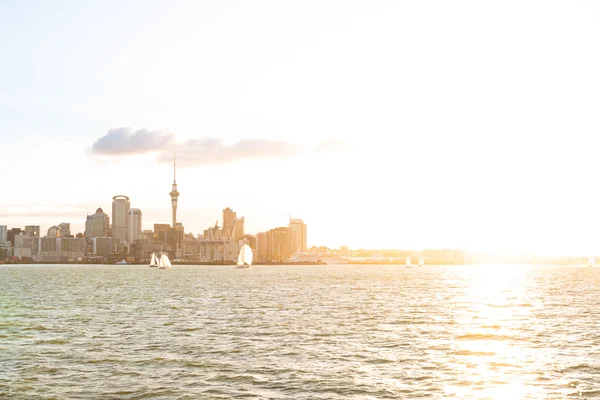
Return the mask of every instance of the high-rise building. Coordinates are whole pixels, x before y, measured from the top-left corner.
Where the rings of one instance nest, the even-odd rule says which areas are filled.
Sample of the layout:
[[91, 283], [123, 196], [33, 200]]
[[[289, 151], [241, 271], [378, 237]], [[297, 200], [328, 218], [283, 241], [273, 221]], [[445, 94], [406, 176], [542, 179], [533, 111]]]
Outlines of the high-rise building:
[[172, 232], [172, 227], [168, 224], [154, 224], [154, 232], [153, 243], [159, 243], [168, 244], [171, 240]]
[[53, 226], [48, 229], [46, 237], [53, 238], [60, 238], [61, 236], [61, 229], [57, 226]]
[[40, 236], [40, 226], [35, 226], [31, 225], [29, 226], [25, 226], [25, 235], [29, 237], [35, 238], [39, 238]]
[[290, 241], [289, 238], [289, 227], [279, 227], [269, 230], [267, 233], [267, 259], [274, 261], [281, 261], [287, 258], [291, 255], [289, 248]]
[[260, 232], [256, 234], [257, 240], [257, 245], [256, 258], [258, 261], [262, 261], [267, 260], [268, 256], [267, 249], [268, 249], [267, 242], [267, 232]]
[[142, 240], [142, 214], [141, 210], [137, 208], [134, 208], [129, 210], [129, 216], [128, 227], [129, 231], [128, 235], [130, 243], [140, 243]]
[[129, 197], [122, 195], [118, 195], [113, 197], [112, 210], [112, 237], [121, 241], [122, 242], [129, 242], [128, 233], [128, 219], [130, 210], [130, 206]]
[[231, 208], [227, 207], [228, 208], [223, 209], [223, 235], [227, 237], [233, 237], [234, 222], [236, 218], [236, 212], [234, 212]]
[[20, 228], [13, 228], [7, 231], [7, 241], [14, 245], [15, 241], [15, 236], [22, 234], [24, 234], [24, 231]]
[[110, 219], [108, 215], [103, 212], [102, 208], [98, 208], [95, 214], [89, 215], [87, 216], [85, 228], [85, 237], [88, 243], [92, 244], [93, 238], [98, 237], [106, 237], [110, 236]]
[[7, 236], [7, 226], [5, 225], [0, 225], [0, 242], [6, 242], [8, 241]]
[[302, 219], [290, 219], [289, 224], [289, 232], [290, 244], [289, 249], [291, 253], [300, 252], [307, 252], [307, 228]]
[[61, 238], [71, 238], [70, 223], [63, 222], [58, 225], [59, 229], [60, 227], [61, 234]]
[[232, 235], [231, 233], [232, 240], [237, 241], [241, 240], [244, 236], [244, 217], [240, 218], [236, 218], [235, 217], [233, 226]]

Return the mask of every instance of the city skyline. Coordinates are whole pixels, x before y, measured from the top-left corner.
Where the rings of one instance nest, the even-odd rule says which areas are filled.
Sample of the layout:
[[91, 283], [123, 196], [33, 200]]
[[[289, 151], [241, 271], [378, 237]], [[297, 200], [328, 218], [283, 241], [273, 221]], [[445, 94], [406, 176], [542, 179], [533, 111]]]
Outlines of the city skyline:
[[288, 220], [288, 215], [300, 216], [311, 225], [309, 243], [336, 248], [459, 248], [463, 250], [553, 255], [591, 254], [600, 249], [600, 235], [594, 228], [599, 218], [595, 199], [597, 118], [600, 57], [594, 50], [600, 27], [593, 18], [600, 10], [598, 2], [504, 2], [496, 4], [471, 1], [422, 3], [382, 2], [299, 2], [223, 3], [140, 1], [123, 3], [109, 0], [101, 3], [13, 2], [0, 3], [0, 44], [10, 62], [0, 64], [0, 131], [10, 186], [0, 198], [0, 224], [11, 226], [41, 225], [43, 231], [62, 222], [71, 222], [71, 232], [84, 232], [85, 217], [100, 207], [110, 214], [112, 196], [125, 193], [144, 214], [143, 227], [171, 222], [172, 210], [166, 204], [165, 184], [171, 179], [172, 154], [177, 151], [177, 177], [183, 194], [177, 205], [177, 218], [188, 232], [202, 232], [227, 205], [246, 217], [245, 230], [261, 233]]

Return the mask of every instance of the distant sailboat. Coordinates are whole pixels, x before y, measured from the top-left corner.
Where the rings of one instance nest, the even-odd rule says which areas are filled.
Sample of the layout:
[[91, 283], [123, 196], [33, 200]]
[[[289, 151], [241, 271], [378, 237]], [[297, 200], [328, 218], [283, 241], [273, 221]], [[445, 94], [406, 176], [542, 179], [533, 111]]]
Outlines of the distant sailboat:
[[406, 268], [411, 268], [412, 266], [411, 259], [409, 255], [406, 260]]
[[171, 267], [171, 263], [168, 257], [165, 253], [162, 253], [159, 261], [158, 268], [161, 269], [170, 269]]
[[595, 267], [596, 261], [595, 256], [591, 256], [589, 260], [588, 268], [589, 267]]
[[153, 251], [151, 258], [151, 259], [149, 267], [158, 267], [159, 263], [158, 259], [155, 253]]
[[425, 266], [424, 265], [424, 259], [421, 257], [420, 257], [418, 262], [418, 266], [421, 267]]
[[252, 263], [253, 257], [253, 253], [251, 248], [246, 244], [244, 244], [240, 250], [240, 252], [238, 256], [237, 267], [235, 268], [249, 268], [249, 267]]

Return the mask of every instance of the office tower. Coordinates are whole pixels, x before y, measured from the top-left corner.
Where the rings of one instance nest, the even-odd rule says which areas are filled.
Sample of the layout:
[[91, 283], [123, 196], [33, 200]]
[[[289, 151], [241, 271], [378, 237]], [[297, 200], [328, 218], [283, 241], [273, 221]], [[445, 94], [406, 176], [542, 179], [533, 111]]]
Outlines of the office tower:
[[269, 260], [281, 262], [290, 256], [289, 243], [290, 245], [289, 232], [289, 227], [279, 227], [269, 230], [267, 233], [267, 256]]
[[61, 229], [57, 226], [53, 226], [48, 229], [46, 237], [49, 238], [60, 238], [61, 236]]
[[19, 235], [24, 234], [24, 231], [20, 228], [13, 228], [7, 231], [7, 241], [14, 245], [15, 241], [15, 236]]
[[25, 235], [29, 237], [35, 238], [39, 238], [40, 236], [40, 226], [35, 226], [31, 225], [29, 226], [25, 226]]
[[267, 260], [268, 256], [267, 249], [268, 249], [267, 242], [267, 233], [265, 232], [260, 232], [255, 236], [257, 237], [256, 242], [257, 240], [257, 260], [262, 261]]
[[0, 242], [5, 242], [8, 240], [7, 237], [7, 226], [5, 225], [0, 225]]
[[91, 244], [94, 238], [99, 237], [108, 237], [110, 229], [110, 219], [108, 215], [103, 212], [102, 208], [98, 208], [95, 214], [89, 215], [87, 216], [85, 228], [85, 237], [87, 242]]
[[307, 252], [307, 228], [302, 219], [290, 219], [289, 224], [289, 231], [290, 245], [289, 249], [291, 253], [300, 252]]
[[234, 222], [236, 218], [236, 212], [234, 212], [231, 208], [227, 207], [228, 208], [223, 209], [223, 235], [227, 237], [233, 237]]
[[122, 195], [118, 195], [113, 197], [112, 209], [112, 237], [121, 241], [122, 242], [128, 242], [128, 219], [130, 208], [129, 197]]
[[60, 223], [58, 226], [60, 229], [62, 239], [63, 238], [71, 238], [70, 223], [62, 222], [64, 223]]
[[130, 243], [140, 243], [142, 240], [142, 214], [141, 210], [137, 208], [134, 208], [129, 210], [129, 216], [128, 227], [129, 231], [128, 235]]
[[172, 232], [172, 227], [168, 224], [154, 224], [154, 230], [153, 243], [159, 243], [168, 244], [171, 240]]

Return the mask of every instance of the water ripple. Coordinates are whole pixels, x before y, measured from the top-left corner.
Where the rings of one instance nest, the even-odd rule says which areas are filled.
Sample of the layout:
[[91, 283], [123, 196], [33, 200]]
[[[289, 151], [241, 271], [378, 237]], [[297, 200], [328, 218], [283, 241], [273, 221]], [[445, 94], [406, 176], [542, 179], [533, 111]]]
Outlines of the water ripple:
[[184, 266], [165, 271], [133, 266], [5, 266], [0, 266], [0, 399], [70, 399], [93, 398], [136, 399], [246, 399], [381, 399], [386, 398], [551, 399], [600, 397], [600, 336], [598, 320], [600, 269], [539, 267], [431, 267], [408, 269], [391, 266], [257, 266], [243, 272], [227, 266]]

